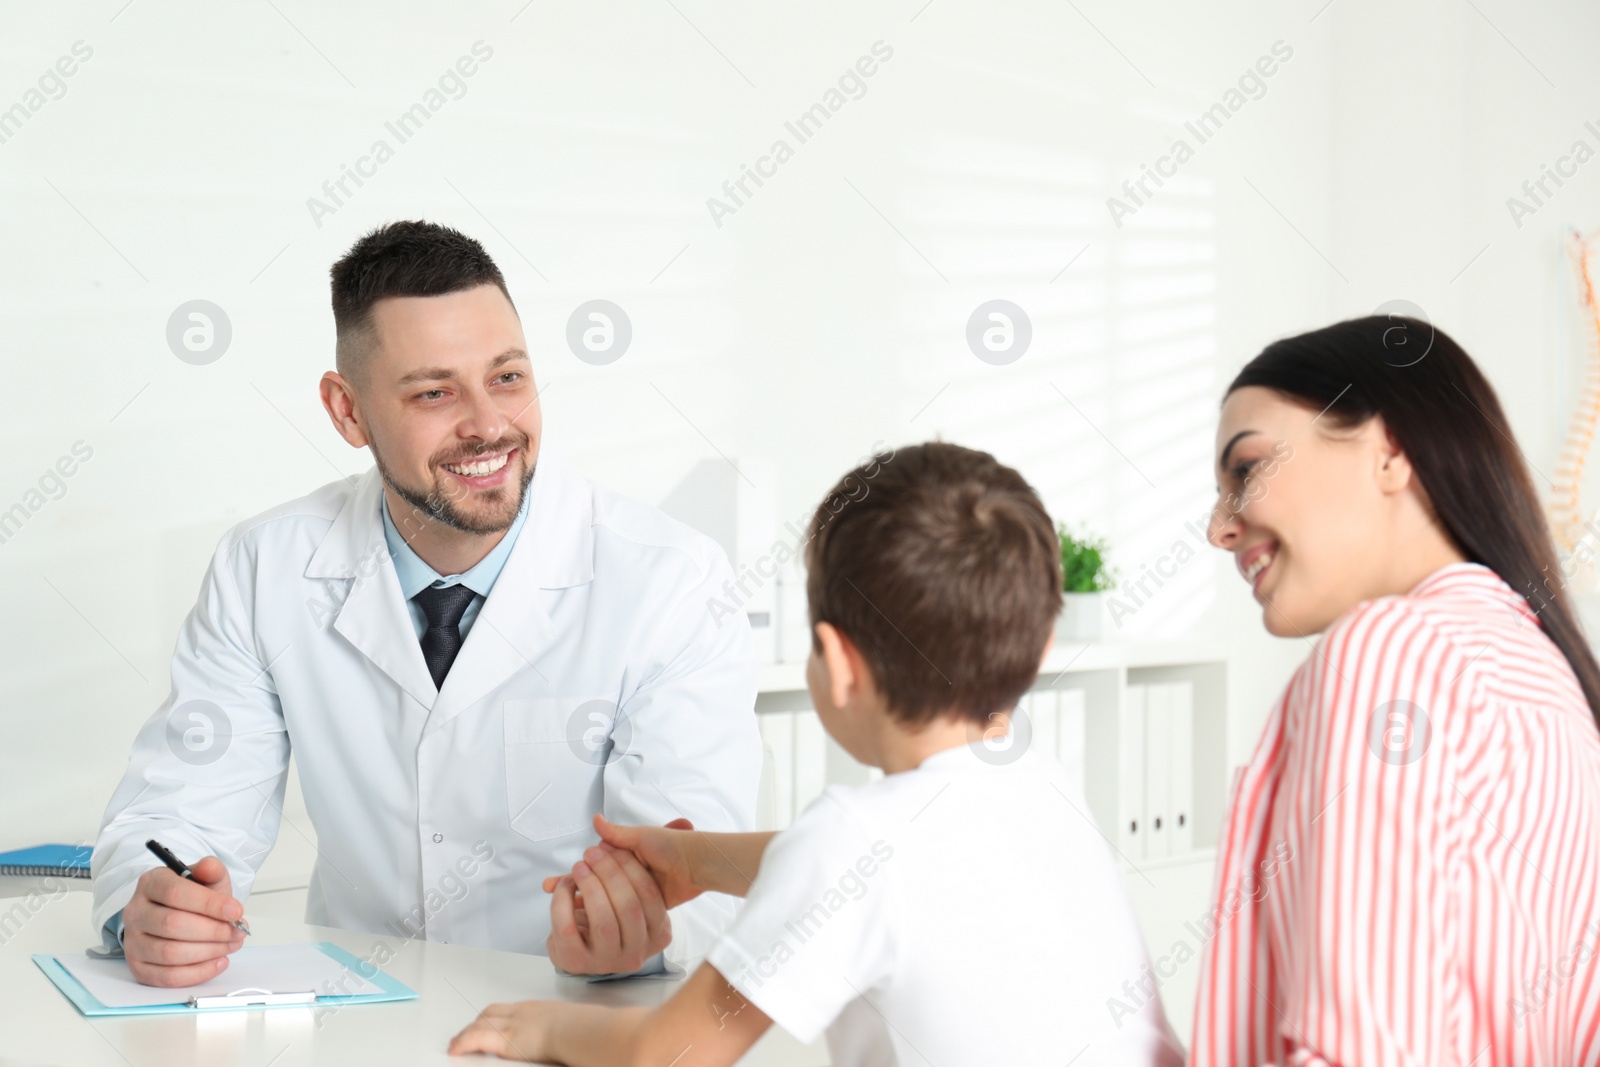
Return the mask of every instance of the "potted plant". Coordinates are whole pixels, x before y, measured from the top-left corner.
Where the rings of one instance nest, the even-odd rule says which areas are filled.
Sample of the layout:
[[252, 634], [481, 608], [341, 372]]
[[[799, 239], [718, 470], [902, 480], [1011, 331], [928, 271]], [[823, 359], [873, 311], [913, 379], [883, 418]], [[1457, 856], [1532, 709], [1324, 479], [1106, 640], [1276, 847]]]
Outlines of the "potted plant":
[[1103, 538], [1092, 536], [1086, 531], [1079, 535], [1072, 534], [1063, 523], [1058, 523], [1057, 530], [1060, 549], [1063, 590], [1063, 607], [1056, 626], [1056, 637], [1059, 643], [1096, 641], [1103, 635], [1104, 591], [1113, 587], [1114, 580], [1106, 560], [1107, 545]]

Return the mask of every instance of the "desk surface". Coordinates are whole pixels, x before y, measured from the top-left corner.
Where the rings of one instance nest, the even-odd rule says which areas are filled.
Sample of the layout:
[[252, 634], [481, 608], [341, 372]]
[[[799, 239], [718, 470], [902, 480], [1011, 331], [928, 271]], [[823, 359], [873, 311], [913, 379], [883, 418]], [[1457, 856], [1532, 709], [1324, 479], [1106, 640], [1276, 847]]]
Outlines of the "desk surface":
[[[86, 884], [69, 892], [29, 897], [21, 880], [0, 879], [8, 884], [0, 894], [0, 1067], [187, 1067], [294, 1067], [298, 1064], [472, 1064], [486, 1062], [478, 1057], [452, 1059], [444, 1052], [449, 1039], [489, 1003], [534, 998], [564, 999], [615, 1005], [657, 1004], [679, 986], [679, 982], [631, 981], [595, 984], [558, 976], [543, 957], [399, 939], [263, 918], [252, 922], [252, 944], [328, 940], [367, 960], [382, 943], [393, 953], [383, 969], [422, 994], [416, 1001], [328, 1009], [294, 1008], [202, 1015], [84, 1018], [32, 963], [31, 953], [67, 953], [88, 947], [90, 899]], [[826, 1051], [803, 1046], [775, 1027], [742, 1062], [775, 1067], [819, 1067], [827, 1062]]]

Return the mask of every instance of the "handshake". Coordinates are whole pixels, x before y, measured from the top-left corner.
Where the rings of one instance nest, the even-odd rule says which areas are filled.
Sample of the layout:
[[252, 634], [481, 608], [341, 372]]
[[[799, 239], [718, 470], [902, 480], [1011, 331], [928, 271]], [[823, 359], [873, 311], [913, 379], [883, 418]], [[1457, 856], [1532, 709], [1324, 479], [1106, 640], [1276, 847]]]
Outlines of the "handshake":
[[568, 874], [546, 878], [542, 888], [552, 894], [551, 928], [546, 951], [552, 963], [570, 973], [597, 974], [636, 972], [672, 941], [672, 928], [667, 911], [709, 890], [744, 897], [772, 833], [709, 834], [695, 830], [687, 819], [676, 819], [662, 827], [616, 825], [597, 813], [593, 821], [601, 841], [587, 850]]

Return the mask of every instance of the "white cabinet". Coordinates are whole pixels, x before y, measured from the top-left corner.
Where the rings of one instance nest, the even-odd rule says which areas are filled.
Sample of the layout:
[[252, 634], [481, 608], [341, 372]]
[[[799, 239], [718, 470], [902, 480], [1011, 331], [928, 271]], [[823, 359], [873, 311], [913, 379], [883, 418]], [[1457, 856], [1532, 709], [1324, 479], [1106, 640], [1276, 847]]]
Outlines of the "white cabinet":
[[[1080, 787], [1098, 826], [1126, 864], [1138, 867], [1148, 863], [1184, 862], [1209, 856], [1221, 831], [1226, 785], [1226, 651], [1204, 641], [1156, 644], [1109, 642], [1053, 650], [1031, 691], [1020, 702], [1014, 739], [1058, 760]], [[804, 686], [803, 664], [776, 664], [763, 668], [757, 707], [765, 748], [760, 820], [762, 828], [781, 829], [827, 784], [862, 782], [880, 773], [859, 764], [823, 734]]]
[[1152, 655], [1108, 671], [1096, 689], [1103, 703], [1088, 708], [1086, 775], [1086, 796], [1100, 826], [1128, 864], [1182, 860], [1211, 853], [1220, 835], [1226, 800], [1227, 766], [1226, 666], [1224, 653], [1200, 647], [1162, 664]]

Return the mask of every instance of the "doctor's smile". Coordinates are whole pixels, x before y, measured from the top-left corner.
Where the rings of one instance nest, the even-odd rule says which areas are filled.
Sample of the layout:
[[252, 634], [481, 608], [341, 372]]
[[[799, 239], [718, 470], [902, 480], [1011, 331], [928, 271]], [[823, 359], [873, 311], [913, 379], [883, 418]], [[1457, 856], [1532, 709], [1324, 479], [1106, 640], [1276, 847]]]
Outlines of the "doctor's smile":
[[514, 450], [485, 456], [479, 456], [465, 461], [441, 464], [445, 469], [460, 478], [474, 488], [492, 488], [503, 484], [506, 480], [502, 473]]
[[[435, 461], [433, 467], [443, 475], [439, 480], [456, 487], [451, 491], [440, 491], [441, 499], [457, 503], [470, 493], [482, 493], [481, 499], [487, 507], [497, 504], [507, 505], [512, 509], [507, 518], [508, 525], [532, 469], [525, 459], [527, 451], [522, 442], [514, 443], [496, 443], [483, 448], [457, 452], [450, 459]], [[503, 491], [514, 486], [516, 493], [509, 495]]]
[[[409, 486], [402, 485], [382, 461], [377, 465], [384, 470], [391, 489], [414, 508], [405, 528], [408, 541], [413, 533], [413, 520], [425, 516], [455, 529], [471, 533], [492, 534], [509, 528], [518, 511], [534, 470], [527, 457], [526, 437], [519, 436], [476, 448], [450, 448], [448, 458], [432, 460], [428, 467], [434, 472], [432, 492], [420, 492]], [[471, 515], [463, 514], [463, 508], [474, 509]]]

